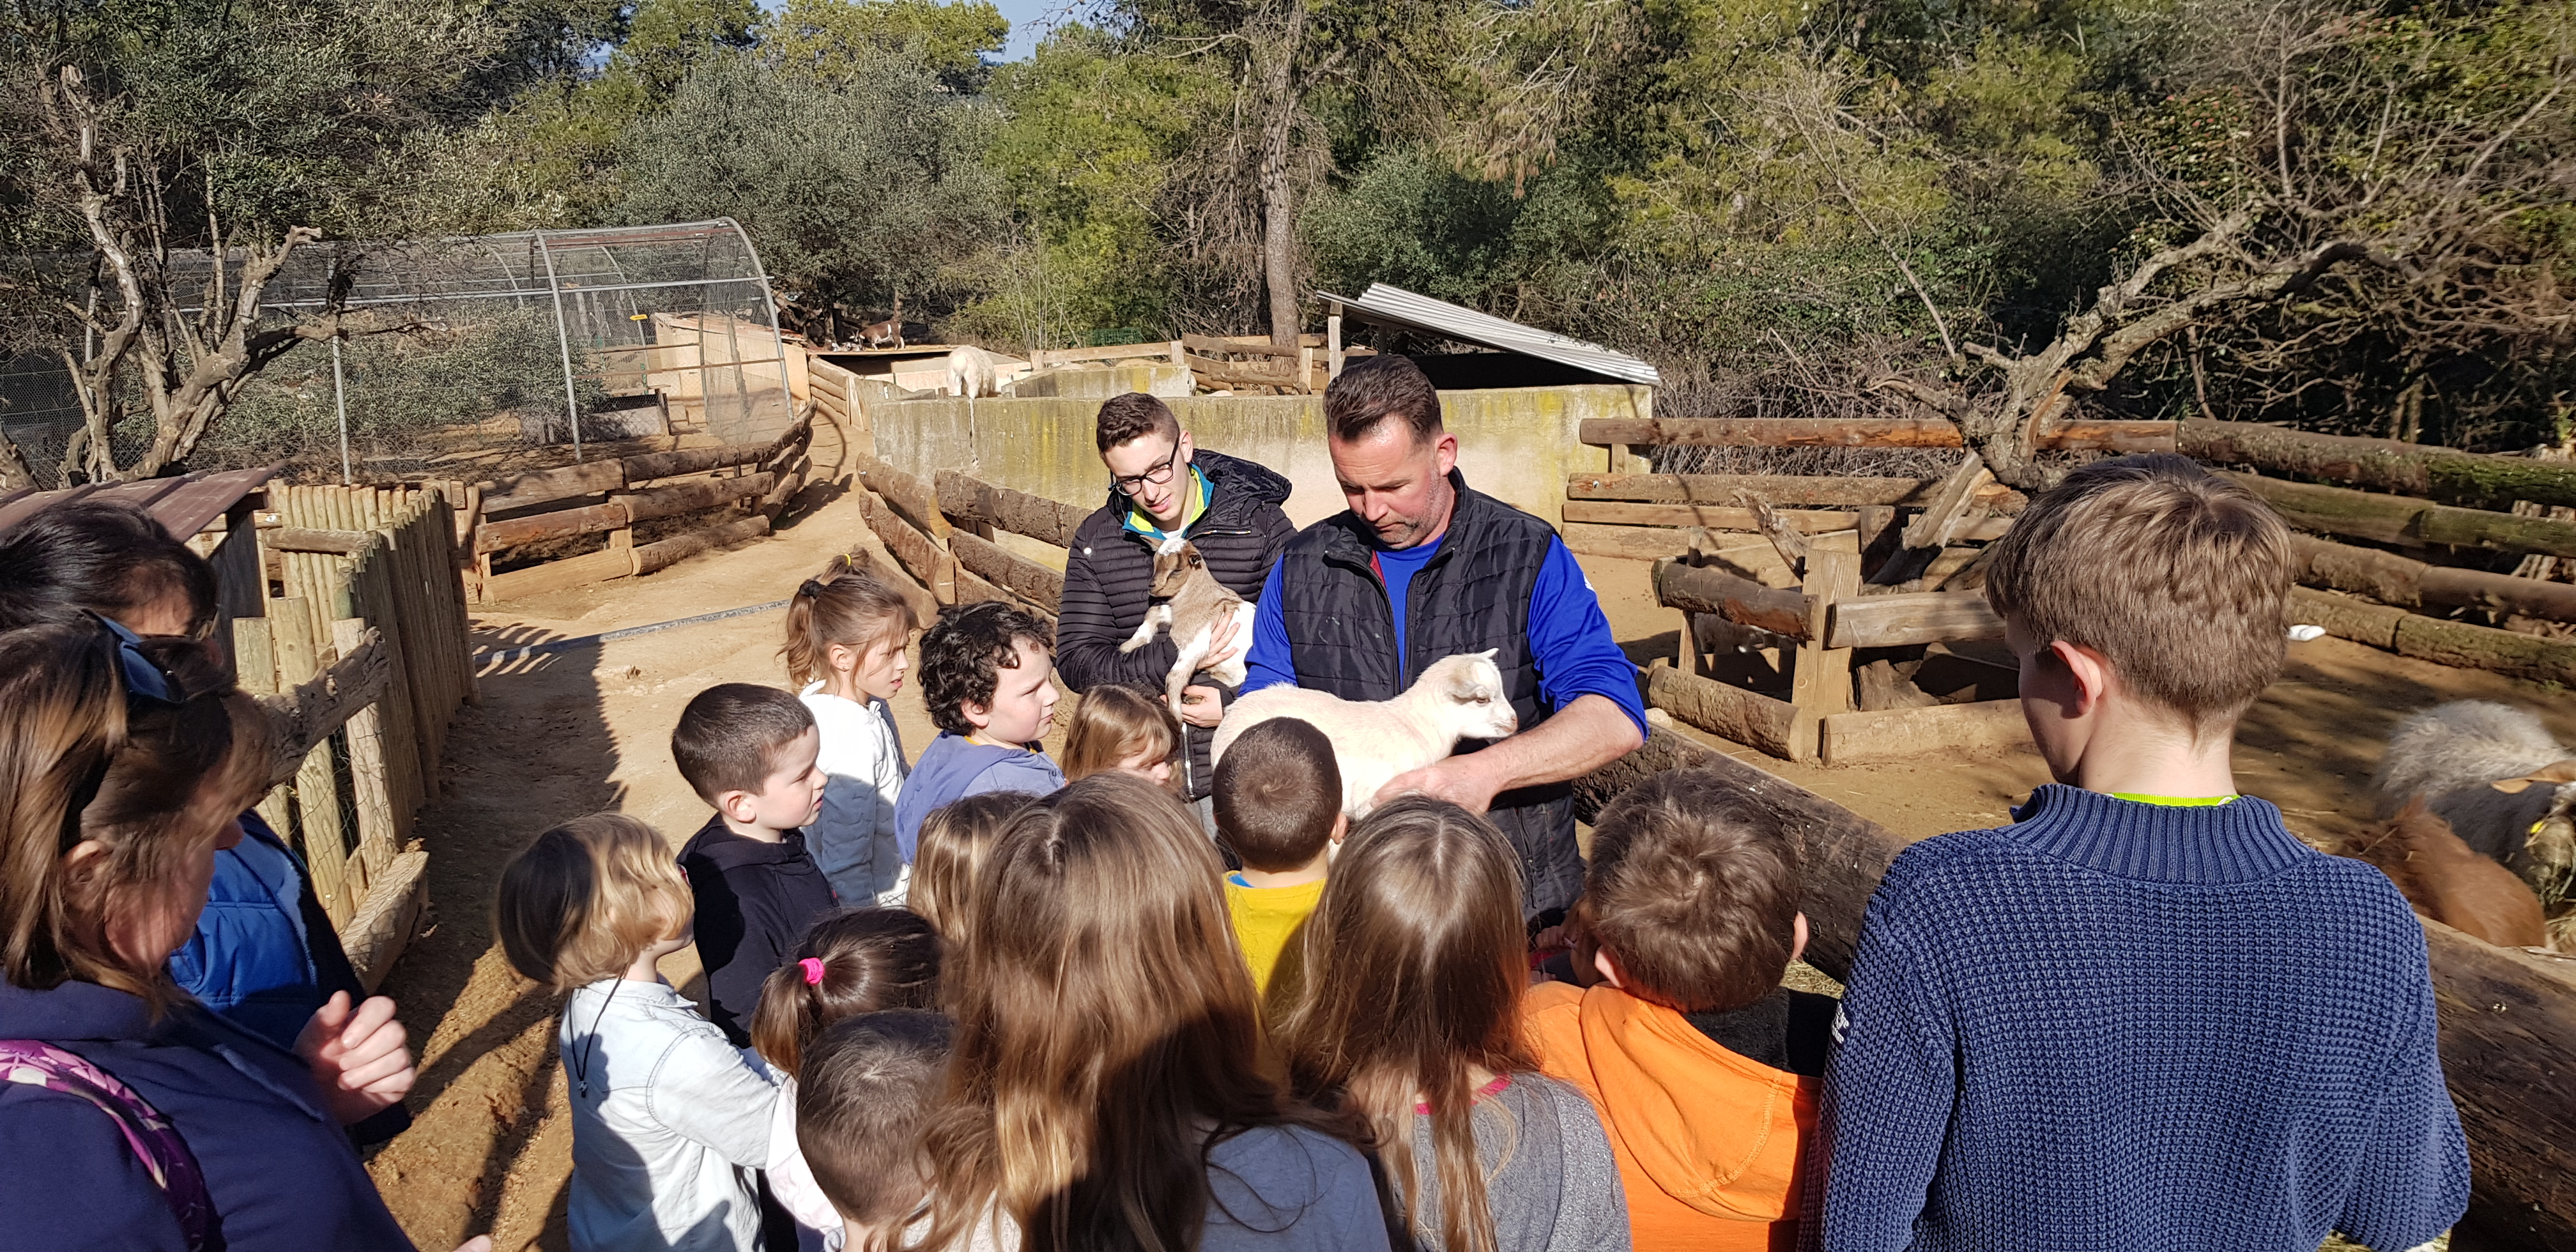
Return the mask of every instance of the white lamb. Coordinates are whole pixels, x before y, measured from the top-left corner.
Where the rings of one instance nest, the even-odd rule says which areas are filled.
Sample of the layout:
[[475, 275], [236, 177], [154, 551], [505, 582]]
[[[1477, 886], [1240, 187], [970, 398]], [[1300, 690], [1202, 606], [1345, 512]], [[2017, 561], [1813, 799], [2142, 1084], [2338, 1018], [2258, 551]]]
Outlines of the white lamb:
[[1266, 688], [1239, 699], [1228, 710], [1213, 738], [1211, 762], [1220, 762], [1233, 739], [1260, 722], [1281, 716], [1313, 723], [1332, 743], [1343, 786], [1345, 813], [1354, 819], [1367, 815], [1379, 790], [1394, 777], [1444, 759], [1465, 739], [1497, 740], [1517, 732], [1517, 716], [1504, 692], [1495, 650], [1446, 657], [1428, 666], [1414, 684], [1395, 699], [1377, 702], [1347, 701], [1324, 692], [1283, 686]]
[[958, 396], [971, 399], [998, 395], [998, 364], [993, 355], [983, 349], [969, 345], [956, 348], [948, 355], [946, 368], [948, 389]]

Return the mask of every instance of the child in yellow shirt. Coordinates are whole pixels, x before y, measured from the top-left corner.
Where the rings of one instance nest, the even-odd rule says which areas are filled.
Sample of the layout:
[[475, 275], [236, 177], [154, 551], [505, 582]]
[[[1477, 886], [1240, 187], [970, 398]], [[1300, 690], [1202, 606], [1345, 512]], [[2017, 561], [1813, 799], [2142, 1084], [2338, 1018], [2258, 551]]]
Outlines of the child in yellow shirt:
[[1224, 888], [1232, 924], [1256, 986], [1266, 999], [1281, 955], [1321, 898], [1329, 860], [1346, 833], [1347, 823], [1341, 809], [1342, 785], [1329, 740], [1312, 723], [1280, 717], [1255, 726], [1230, 743], [1214, 774], [1213, 802], [1219, 841], [1239, 859], [1243, 868], [1226, 876]]

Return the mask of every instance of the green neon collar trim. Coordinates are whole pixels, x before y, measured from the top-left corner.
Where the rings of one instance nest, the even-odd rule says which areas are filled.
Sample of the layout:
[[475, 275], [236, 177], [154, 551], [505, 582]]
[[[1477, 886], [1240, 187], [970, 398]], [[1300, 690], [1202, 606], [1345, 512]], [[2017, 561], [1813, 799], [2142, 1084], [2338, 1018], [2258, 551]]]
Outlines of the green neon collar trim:
[[2139, 793], [2110, 793], [2115, 799], [2158, 806], [2175, 807], [2213, 807], [2228, 804], [2240, 798], [2238, 794], [2210, 797], [2179, 797], [2154, 795]]

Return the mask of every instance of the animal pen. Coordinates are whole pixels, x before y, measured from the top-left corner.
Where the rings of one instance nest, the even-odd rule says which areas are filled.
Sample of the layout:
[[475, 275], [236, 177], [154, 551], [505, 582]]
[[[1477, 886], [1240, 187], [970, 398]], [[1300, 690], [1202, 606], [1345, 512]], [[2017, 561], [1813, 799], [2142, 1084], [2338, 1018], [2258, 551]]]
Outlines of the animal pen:
[[[1614, 468], [1568, 475], [1560, 529], [1576, 552], [1652, 561], [1656, 597], [1680, 618], [1680, 648], [1642, 675], [1650, 703], [1668, 717], [1781, 758], [1844, 764], [2026, 744], [2014, 666], [1982, 591], [1982, 556], [2027, 501], [1970, 458], [1942, 477], [1845, 477], [1628, 472], [1638, 454], [1677, 446], [1959, 447], [1947, 421], [1596, 420], [1582, 422], [1580, 436]], [[2176, 450], [2215, 465], [2272, 503], [2300, 530], [2293, 619], [2396, 653], [2561, 683], [2576, 682], [2576, 643], [2444, 617], [2454, 607], [2484, 611], [2498, 622], [2576, 622], [2576, 585], [2461, 566], [2461, 551], [2576, 556], [2576, 520], [2532, 513], [2576, 505], [2576, 464], [2323, 436], [2242, 424], [2193, 421], [2065, 423], [2042, 434], [2042, 447], [2104, 451]], [[2576, 1247], [2576, 960], [2493, 946], [2426, 918], [2446, 1071], [2472, 1147], [2476, 1192], [2457, 1247]], [[865, 517], [925, 606], [999, 598], [1052, 615], [1062, 592], [1062, 573], [1025, 553], [1063, 549], [1090, 506], [1032, 495], [929, 464], [898, 466], [865, 454], [859, 461]], [[1801, 843], [1810, 963], [1837, 979], [1847, 976], [1864, 906], [1906, 839], [1797, 785], [1659, 725], [1641, 749], [1575, 783], [1579, 815], [1587, 821], [1623, 790], [1665, 768], [1715, 769], [1773, 813]], [[846, 409], [855, 443], [870, 449], [866, 389], [837, 380], [817, 402]]]
[[[354, 333], [297, 349], [245, 381], [189, 461], [200, 469], [282, 464], [297, 481], [475, 480], [609, 457], [667, 450], [690, 435], [730, 444], [773, 441], [792, 421], [791, 362], [776, 321], [769, 280], [746, 234], [730, 219], [679, 224], [516, 233], [444, 239], [317, 244], [298, 249], [262, 295], [263, 326], [324, 312], [336, 287]], [[0, 370], [0, 419], [40, 469], [53, 466], [81, 416], [60, 363], [28, 358]], [[182, 252], [167, 262], [181, 291], [211, 275], [210, 256]], [[149, 426], [128, 423], [117, 439], [149, 436]]]

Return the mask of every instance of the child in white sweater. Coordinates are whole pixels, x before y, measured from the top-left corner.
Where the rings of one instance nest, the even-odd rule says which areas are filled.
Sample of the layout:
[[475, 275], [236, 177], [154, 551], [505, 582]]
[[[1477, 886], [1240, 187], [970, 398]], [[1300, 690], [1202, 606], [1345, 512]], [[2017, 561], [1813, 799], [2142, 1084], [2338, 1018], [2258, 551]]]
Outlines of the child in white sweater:
[[568, 1196], [569, 1241], [576, 1252], [643, 1247], [711, 1252], [753, 1252], [763, 1246], [755, 1171], [769, 1164], [778, 1087], [657, 973], [657, 960], [693, 942], [693, 898], [661, 836], [634, 818], [602, 812], [547, 830], [503, 868], [498, 894], [497, 927], [506, 957], [519, 973], [570, 994], [559, 1031], [559, 1052], [572, 1097], [574, 1169]]
[[908, 770], [889, 702], [903, 685], [909, 637], [919, 624], [912, 607], [896, 588], [858, 566], [846, 555], [836, 558], [821, 576], [802, 582], [790, 600], [782, 657], [820, 731], [819, 767], [828, 775], [821, 813], [805, 828], [808, 850], [844, 907], [902, 904], [906, 874], [893, 823], [895, 805]]

